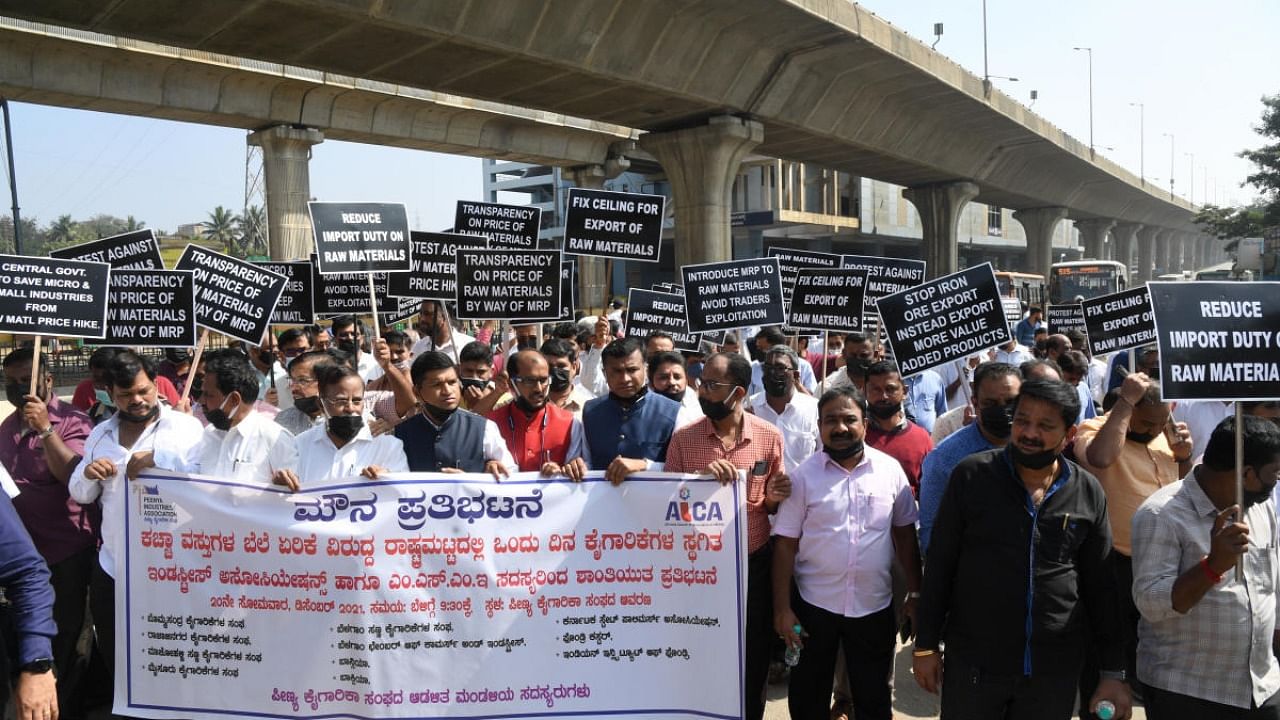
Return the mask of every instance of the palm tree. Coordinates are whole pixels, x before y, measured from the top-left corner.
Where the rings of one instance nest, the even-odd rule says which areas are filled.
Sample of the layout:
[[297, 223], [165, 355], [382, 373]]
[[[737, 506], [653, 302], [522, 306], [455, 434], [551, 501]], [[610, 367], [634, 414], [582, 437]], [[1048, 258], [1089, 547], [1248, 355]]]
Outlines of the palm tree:
[[241, 246], [245, 254], [266, 254], [268, 248], [267, 237], [267, 224], [265, 211], [261, 206], [251, 205], [245, 208], [244, 214], [236, 218], [237, 230], [241, 238]]
[[209, 215], [209, 219], [201, 223], [204, 227], [204, 236], [209, 239], [225, 247], [227, 254], [235, 255], [235, 233], [236, 218], [230, 210], [219, 205]]
[[127, 216], [123, 230], [125, 232], [131, 232], [144, 229], [146, 224], [142, 221], [138, 221], [133, 215]]
[[58, 217], [50, 226], [47, 235], [48, 242], [53, 246], [61, 246], [71, 244], [76, 240], [76, 224], [70, 215], [66, 214]]

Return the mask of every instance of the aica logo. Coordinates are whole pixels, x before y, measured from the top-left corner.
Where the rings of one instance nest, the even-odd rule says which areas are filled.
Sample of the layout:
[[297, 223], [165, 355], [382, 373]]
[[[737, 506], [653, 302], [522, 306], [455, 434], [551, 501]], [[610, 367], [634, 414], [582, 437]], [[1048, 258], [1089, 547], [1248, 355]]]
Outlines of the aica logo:
[[723, 521], [723, 514], [718, 502], [690, 501], [692, 494], [688, 487], [682, 487], [678, 493], [680, 500], [669, 502], [666, 514], [665, 521], [669, 523], [676, 522], [692, 523], [701, 522]]

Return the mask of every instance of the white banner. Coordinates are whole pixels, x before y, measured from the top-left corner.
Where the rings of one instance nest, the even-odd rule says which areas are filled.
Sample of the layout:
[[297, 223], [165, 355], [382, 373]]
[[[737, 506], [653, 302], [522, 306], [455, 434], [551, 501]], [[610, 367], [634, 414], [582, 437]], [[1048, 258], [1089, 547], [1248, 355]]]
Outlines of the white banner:
[[379, 481], [352, 479], [294, 494], [207, 477], [151, 472], [130, 484], [123, 579], [117, 586], [116, 714], [151, 718], [598, 717], [741, 718], [746, 541], [741, 482], [723, 487], [707, 478], [661, 473], [637, 475], [615, 488], [595, 472], [584, 483], [548, 482], [526, 473], [496, 484], [486, 475], [398, 475]]

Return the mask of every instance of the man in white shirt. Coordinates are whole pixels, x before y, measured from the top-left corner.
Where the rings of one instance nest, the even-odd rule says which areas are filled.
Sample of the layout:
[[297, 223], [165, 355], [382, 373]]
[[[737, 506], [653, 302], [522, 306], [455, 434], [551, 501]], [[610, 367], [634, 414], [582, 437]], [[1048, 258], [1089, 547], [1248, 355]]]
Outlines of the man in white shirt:
[[336, 346], [353, 357], [357, 370], [366, 383], [376, 380], [385, 373], [379, 365], [373, 355], [362, 350], [366, 342], [366, 333], [362, 322], [359, 318], [349, 315], [337, 316], [332, 322], [331, 330]]
[[662, 351], [648, 357], [647, 368], [650, 386], [653, 391], [681, 404], [681, 408], [677, 417], [677, 429], [685, 426], [703, 417], [703, 413], [696, 390], [689, 386], [683, 356], [673, 351]]
[[1015, 335], [1011, 333], [1012, 338], [1009, 343], [998, 347], [994, 352], [992, 359], [997, 362], [1005, 363], [1017, 367], [1024, 362], [1034, 359], [1033, 353], [1026, 347], [1018, 343]]
[[360, 475], [374, 480], [385, 473], [407, 472], [409, 468], [402, 441], [390, 434], [373, 436], [364, 416], [364, 385], [358, 374], [350, 368], [334, 364], [326, 364], [315, 367], [324, 422], [297, 437], [299, 459], [296, 469], [279, 469], [275, 475], [275, 483], [295, 487], [318, 484], [324, 481]]
[[583, 408], [594, 396], [576, 381], [580, 368], [576, 344], [566, 340], [554, 338], [543, 343], [539, 350], [549, 363], [551, 379], [548, 402], [571, 412], [580, 420]]
[[[761, 328], [753, 340], [758, 350], [763, 353], [774, 347], [787, 345], [787, 338], [780, 328], [773, 326]], [[798, 368], [800, 384], [811, 394], [818, 392], [818, 382], [813, 372], [812, 366], [807, 363], [801, 363]], [[758, 393], [763, 390], [762, 381], [762, 372], [760, 363], [752, 361], [752, 381], [750, 389], [752, 393]]]
[[783, 437], [783, 464], [785, 472], [790, 473], [820, 447], [818, 424], [818, 398], [796, 391], [797, 369], [800, 362], [796, 353], [784, 344], [769, 348], [761, 365], [764, 390], [750, 397], [750, 409], [756, 415], [777, 427]]
[[114, 581], [117, 571], [117, 558], [123, 557], [125, 503], [128, 497], [126, 475], [132, 479], [144, 467], [156, 464], [177, 465], [193, 462], [202, 437], [202, 426], [196, 418], [161, 405], [155, 385], [156, 373], [151, 361], [127, 350], [120, 350], [103, 369], [103, 376], [110, 389], [117, 412], [94, 428], [85, 441], [83, 457], [69, 479], [68, 487], [71, 497], [84, 505], [99, 501], [103, 512], [101, 531], [103, 541], [91, 586], [91, 604], [102, 659], [110, 671], [114, 664]]
[[207, 354], [201, 401], [205, 417], [210, 424], [204, 430], [200, 446], [193, 460], [169, 466], [158, 458], [155, 465], [169, 469], [252, 483], [269, 484], [279, 470], [296, 468], [298, 455], [294, 436], [282, 426], [254, 410], [257, 388], [252, 368], [241, 354], [232, 351], [220, 350]]
[[411, 347], [411, 355], [414, 357], [432, 350], [443, 352], [458, 361], [458, 355], [462, 348], [476, 339], [455, 330], [446, 322], [447, 315], [437, 300], [425, 300], [422, 304], [415, 327], [421, 338]]

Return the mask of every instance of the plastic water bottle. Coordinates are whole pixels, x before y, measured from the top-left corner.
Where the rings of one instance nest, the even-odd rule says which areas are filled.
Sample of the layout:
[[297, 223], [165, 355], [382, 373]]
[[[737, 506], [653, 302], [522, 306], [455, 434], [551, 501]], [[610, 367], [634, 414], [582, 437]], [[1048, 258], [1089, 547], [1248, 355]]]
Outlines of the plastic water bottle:
[[[795, 667], [799, 661], [802, 648], [802, 644], [798, 642], [793, 646], [788, 646], [784, 655], [784, 664], [790, 668]], [[803, 627], [799, 624], [795, 624], [792, 629], [798, 637], [803, 634]]]
[[1108, 700], [1102, 700], [1098, 702], [1093, 711], [1099, 720], [1114, 720], [1116, 713], [1116, 708], [1114, 704]]

